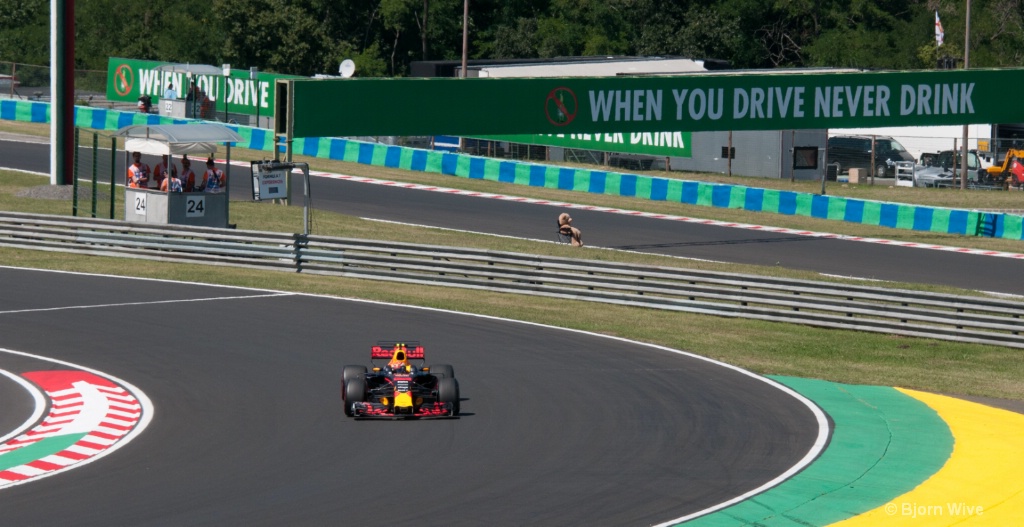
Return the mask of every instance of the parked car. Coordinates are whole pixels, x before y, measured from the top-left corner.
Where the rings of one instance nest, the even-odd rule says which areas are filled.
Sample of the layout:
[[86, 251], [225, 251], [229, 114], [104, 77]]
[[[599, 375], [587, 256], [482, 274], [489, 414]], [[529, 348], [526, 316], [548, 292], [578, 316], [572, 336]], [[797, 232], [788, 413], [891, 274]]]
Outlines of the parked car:
[[[828, 139], [828, 164], [839, 164], [839, 173], [847, 172], [852, 168], [859, 168], [870, 170], [872, 158], [872, 136], [833, 136]], [[914, 157], [897, 141], [891, 137], [874, 136], [875, 177], [894, 177], [896, 170], [896, 163], [904, 161], [915, 162]]]
[[[947, 150], [936, 154], [931, 166], [916, 165], [914, 172], [914, 187], [940, 187], [959, 186], [959, 169], [961, 157], [961, 151]], [[968, 154], [967, 169], [967, 180], [973, 184], [977, 182], [980, 165], [977, 154], [971, 150]], [[958, 172], [956, 181], [953, 174], [954, 158]]]
[[987, 169], [991, 167], [995, 164], [994, 158], [994, 154], [992, 152], [975, 150], [969, 150], [978, 156], [979, 161], [981, 169]]

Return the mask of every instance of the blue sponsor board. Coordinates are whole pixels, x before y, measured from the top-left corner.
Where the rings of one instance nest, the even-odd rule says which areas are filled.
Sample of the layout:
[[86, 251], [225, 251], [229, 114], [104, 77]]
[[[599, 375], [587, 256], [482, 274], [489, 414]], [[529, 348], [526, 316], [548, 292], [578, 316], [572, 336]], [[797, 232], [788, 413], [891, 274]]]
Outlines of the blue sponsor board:
[[456, 136], [445, 136], [433, 136], [433, 149], [438, 151], [455, 152], [459, 151], [460, 142], [460, 138]]

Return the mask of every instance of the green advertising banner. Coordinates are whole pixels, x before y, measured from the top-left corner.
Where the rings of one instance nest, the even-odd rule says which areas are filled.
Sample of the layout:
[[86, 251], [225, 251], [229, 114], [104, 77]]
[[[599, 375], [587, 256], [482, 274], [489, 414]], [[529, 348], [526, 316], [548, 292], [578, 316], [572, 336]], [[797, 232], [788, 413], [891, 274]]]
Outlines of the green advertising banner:
[[291, 85], [293, 136], [298, 137], [368, 135], [462, 135], [628, 133], [632, 132], [762, 130], [977, 124], [1000, 122], [1024, 122], [1024, 109], [1012, 87], [1024, 84], [1024, 69], [903, 71], [899, 72], [746, 74], [585, 78], [475, 79], [359, 79], [293, 80]]
[[629, 133], [563, 134], [530, 134], [491, 136], [480, 136], [479, 139], [538, 145], [621, 153], [692, 158], [691, 137], [690, 132], [634, 132]]
[[[257, 79], [250, 79], [249, 69], [232, 69], [228, 78], [222, 75], [193, 75], [192, 80], [214, 107], [214, 111], [225, 112], [223, 94], [227, 95], [227, 111], [232, 113], [272, 115], [274, 107], [274, 81], [281, 78], [305, 78], [301, 77], [258, 72]], [[189, 85], [188, 76], [184, 73], [157, 71], [157, 67], [172, 63], [111, 57], [108, 61], [106, 98], [113, 101], [136, 102], [141, 95], [149, 95], [155, 105], [163, 95], [168, 83], [174, 84], [180, 98], [184, 98]]]

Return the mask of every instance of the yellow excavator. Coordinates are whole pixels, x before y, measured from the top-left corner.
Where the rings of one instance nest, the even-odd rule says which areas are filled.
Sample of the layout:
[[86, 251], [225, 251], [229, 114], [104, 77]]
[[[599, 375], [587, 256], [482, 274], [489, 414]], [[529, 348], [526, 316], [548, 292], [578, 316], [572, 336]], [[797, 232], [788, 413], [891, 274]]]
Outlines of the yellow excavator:
[[1009, 149], [1006, 153], [1002, 164], [992, 166], [979, 172], [979, 183], [988, 185], [1001, 186], [1005, 189], [1012, 187], [1019, 188], [1024, 182], [1024, 150], [1013, 149]]

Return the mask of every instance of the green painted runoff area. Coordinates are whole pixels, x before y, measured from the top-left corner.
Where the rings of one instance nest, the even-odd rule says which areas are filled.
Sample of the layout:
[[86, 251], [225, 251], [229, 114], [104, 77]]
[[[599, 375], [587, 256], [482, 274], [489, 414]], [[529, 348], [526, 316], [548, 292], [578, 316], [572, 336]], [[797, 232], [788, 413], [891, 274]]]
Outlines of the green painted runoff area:
[[84, 433], [55, 436], [43, 439], [30, 445], [0, 455], [0, 471], [23, 465], [62, 451], [73, 445], [86, 436]]
[[831, 524], [874, 509], [915, 488], [939, 470], [951, 455], [954, 441], [947, 424], [927, 405], [890, 387], [849, 385], [816, 380], [777, 376], [770, 377], [817, 403], [834, 421], [834, 429], [828, 448], [806, 469], [774, 488], [723, 510], [686, 522], [686, 526], [714, 527], [748, 525], [771, 527], [821, 526]]

